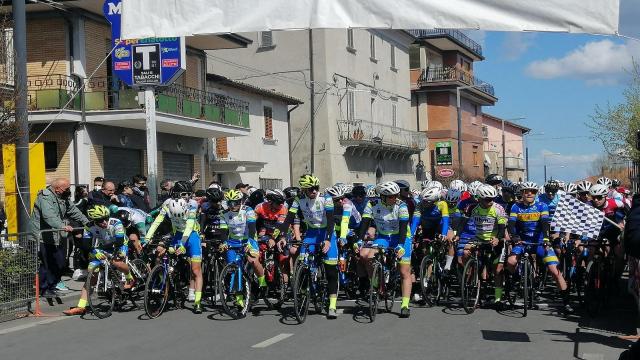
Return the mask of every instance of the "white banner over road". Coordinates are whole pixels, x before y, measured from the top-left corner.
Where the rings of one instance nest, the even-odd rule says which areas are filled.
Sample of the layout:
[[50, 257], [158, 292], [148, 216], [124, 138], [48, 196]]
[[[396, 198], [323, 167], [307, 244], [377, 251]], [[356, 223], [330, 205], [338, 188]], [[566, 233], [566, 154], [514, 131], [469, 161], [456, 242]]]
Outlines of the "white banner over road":
[[284, 30], [318, 28], [382, 28], [405, 29], [451, 28], [502, 31], [539, 31], [608, 34], [617, 34], [619, 19], [619, 0], [122, 0], [122, 34], [124, 38], [167, 37], [273, 30]]

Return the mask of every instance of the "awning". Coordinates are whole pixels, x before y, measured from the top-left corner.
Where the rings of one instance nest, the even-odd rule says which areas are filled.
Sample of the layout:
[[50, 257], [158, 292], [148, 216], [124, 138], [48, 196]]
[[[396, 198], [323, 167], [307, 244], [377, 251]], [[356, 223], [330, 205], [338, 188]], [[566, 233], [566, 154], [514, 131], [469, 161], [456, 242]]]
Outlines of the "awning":
[[394, 0], [392, 7], [387, 0], [190, 0], [122, 0], [122, 38], [166, 37], [274, 30], [285, 30], [317, 28], [359, 28], [414, 29], [449, 28], [503, 31], [538, 31], [605, 34], [609, 35], [618, 34], [619, 16], [619, 0], [447, 0]]

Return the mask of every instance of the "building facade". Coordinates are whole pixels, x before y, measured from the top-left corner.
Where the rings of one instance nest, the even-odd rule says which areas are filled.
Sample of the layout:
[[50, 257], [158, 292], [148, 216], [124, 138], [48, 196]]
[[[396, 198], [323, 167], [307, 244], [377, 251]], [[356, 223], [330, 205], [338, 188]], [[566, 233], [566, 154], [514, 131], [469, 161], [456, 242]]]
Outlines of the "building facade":
[[358, 30], [324, 29], [317, 30], [248, 33], [241, 35], [254, 41], [245, 49], [229, 49], [209, 53], [208, 72], [222, 74], [230, 78], [268, 89], [274, 89], [300, 99], [305, 103], [291, 114], [290, 130], [291, 138], [289, 149], [291, 156], [292, 177], [296, 178], [305, 173], [313, 172], [326, 184], [338, 182], [352, 182], [375, 183], [384, 180], [415, 179], [415, 168], [426, 147], [426, 136], [417, 131], [415, 118], [411, 118], [411, 106], [409, 74], [409, 45], [415, 40], [408, 32], [396, 30]]
[[[526, 150], [524, 142], [524, 135], [530, 132], [529, 128], [514, 123], [483, 112], [482, 121], [483, 147], [484, 153], [484, 167], [485, 175], [493, 173], [499, 174], [504, 176], [511, 181], [523, 181], [527, 178], [526, 169]], [[504, 136], [504, 155], [503, 152], [503, 134]]]
[[431, 30], [410, 30], [417, 39], [410, 49], [410, 57], [412, 100], [412, 115], [418, 124], [418, 130], [425, 132], [429, 140], [428, 169], [434, 177], [454, 169], [454, 176], [469, 179], [478, 179], [484, 177], [482, 122], [482, 106], [493, 106], [497, 100], [492, 86], [476, 77], [473, 68], [474, 62], [483, 60], [482, 47], [458, 30], [433, 29]]

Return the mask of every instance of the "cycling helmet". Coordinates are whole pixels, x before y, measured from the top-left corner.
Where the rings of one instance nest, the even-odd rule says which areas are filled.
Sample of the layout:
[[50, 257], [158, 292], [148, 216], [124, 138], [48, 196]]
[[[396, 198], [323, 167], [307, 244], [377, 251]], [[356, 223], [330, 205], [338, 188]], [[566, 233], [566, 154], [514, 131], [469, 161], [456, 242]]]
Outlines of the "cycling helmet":
[[612, 185], [611, 185], [612, 187], [617, 188], [621, 186], [621, 181], [618, 179], [612, 179]]
[[302, 189], [307, 189], [319, 186], [320, 182], [318, 178], [313, 175], [309, 174], [306, 174], [301, 176], [299, 180], [299, 184]]
[[566, 191], [566, 183], [563, 181], [557, 181], [559, 186], [559, 189], [563, 191]]
[[498, 192], [496, 188], [488, 184], [483, 184], [477, 188], [476, 192], [476, 196], [481, 199], [489, 199], [487, 198], [493, 199], [497, 197], [498, 196]]
[[343, 188], [345, 195], [350, 194], [351, 194], [354, 187], [352, 184], [345, 184], [343, 187]]
[[132, 183], [130, 181], [126, 181], [126, 180], [119, 183], [117, 188], [117, 192], [121, 194], [124, 189], [125, 188], [132, 188], [134, 187]]
[[501, 176], [497, 174], [489, 174], [485, 179], [485, 183], [494, 186], [500, 184], [503, 180], [502, 176]]
[[351, 194], [354, 196], [366, 197], [367, 193], [367, 189], [364, 186], [361, 185], [353, 187]]
[[501, 183], [502, 188], [509, 188], [509, 190], [511, 190], [513, 183], [513, 182], [508, 179], [503, 179]]
[[206, 196], [208, 200], [215, 203], [220, 202], [224, 199], [224, 195], [222, 191], [219, 188], [215, 187], [211, 187], [206, 190]]
[[410, 189], [410, 185], [407, 181], [403, 180], [396, 180], [395, 182], [400, 188], [401, 189], [406, 189], [406, 190]]
[[578, 193], [577, 185], [572, 183], [568, 183], [566, 187], [566, 190], [567, 194], [574, 195]]
[[282, 190], [276, 189], [272, 189], [274, 190], [267, 190], [265, 198], [269, 201], [271, 201], [278, 204], [283, 204], [285, 201], [285, 195]]
[[441, 191], [439, 188], [435, 187], [431, 187], [431, 188], [424, 189], [421, 193], [421, 197], [423, 201], [429, 201], [434, 202], [440, 199], [441, 195]]
[[345, 193], [345, 187], [343, 186], [333, 186], [326, 189], [326, 194], [327, 194], [332, 197], [332, 199], [336, 200], [341, 198], [344, 197]]
[[420, 196], [421, 191], [416, 189], [412, 189], [411, 192], [414, 197], [416, 197]]
[[590, 188], [592, 187], [592, 183], [586, 180], [583, 180], [577, 184], [577, 191], [580, 192], [589, 192]]
[[224, 199], [228, 201], [240, 201], [243, 197], [243, 195], [239, 190], [231, 189], [224, 193]]
[[605, 185], [608, 188], [612, 186], [612, 180], [606, 177], [601, 177], [597, 179], [597, 184]]
[[377, 185], [376, 187], [376, 191], [378, 194], [386, 196], [395, 195], [399, 194], [400, 190], [400, 188], [397, 183], [396, 183], [392, 181], [388, 181]]
[[520, 189], [521, 191], [526, 190], [534, 190], [537, 192], [539, 189], [538, 185], [534, 182], [525, 182], [521, 184], [520, 185]]
[[607, 186], [603, 184], [594, 184], [589, 190], [590, 195], [593, 196], [605, 196], [607, 195], [609, 190]]
[[445, 196], [445, 201], [449, 203], [457, 203], [460, 201], [462, 193], [460, 190], [454, 188], [450, 188], [447, 192]]
[[284, 189], [283, 193], [284, 193], [286, 198], [289, 199], [297, 197], [300, 191], [300, 189], [296, 187], [288, 187]]
[[184, 193], [189, 193], [189, 194], [193, 193], [193, 188], [191, 183], [187, 181], [177, 181], [171, 190], [171, 194], [175, 196], [179, 196]]
[[511, 187], [511, 190], [515, 195], [519, 195], [521, 193], [522, 187], [522, 183], [520, 182], [514, 182]]
[[450, 189], [454, 189], [458, 190], [462, 192], [467, 190], [467, 185], [461, 180], [457, 179], [450, 182], [449, 187]]
[[184, 219], [187, 209], [187, 202], [183, 199], [171, 199], [168, 204], [168, 213], [170, 218], [175, 219]]
[[126, 228], [130, 226], [131, 222], [131, 215], [129, 211], [125, 210], [118, 210], [115, 214], [115, 218], [116, 218], [121, 221], [124, 227]]
[[370, 198], [377, 198], [378, 196], [377, 190], [375, 186], [371, 185], [367, 188], [367, 197]]
[[558, 191], [560, 189], [560, 185], [558, 181], [554, 180], [551, 180], [545, 184], [544, 187], [544, 191], [546, 192], [550, 192], [554, 193]]
[[87, 213], [89, 219], [93, 221], [97, 221], [105, 219], [108, 219], [110, 216], [110, 209], [103, 205], [97, 205], [97, 204], [88, 208]]
[[438, 181], [433, 180], [425, 183], [424, 181], [422, 185], [423, 189], [431, 188], [432, 187], [436, 187], [440, 189], [444, 188], [443, 187], [442, 183]]

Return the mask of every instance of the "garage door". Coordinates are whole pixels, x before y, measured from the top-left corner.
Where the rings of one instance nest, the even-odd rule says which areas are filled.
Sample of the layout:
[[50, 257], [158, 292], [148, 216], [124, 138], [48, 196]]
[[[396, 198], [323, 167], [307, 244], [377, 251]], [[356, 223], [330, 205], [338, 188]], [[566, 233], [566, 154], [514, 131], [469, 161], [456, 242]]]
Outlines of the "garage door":
[[185, 180], [190, 180], [193, 174], [193, 155], [163, 152], [162, 156], [163, 170], [163, 179], [169, 179], [174, 181]]
[[132, 176], [143, 173], [143, 168], [142, 151], [138, 150], [117, 148], [104, 147], [103, 151], [104, 165], [104, 177], [109, 180], [116, 182], [116, 186], [119, 181], [127, 180], [131, 182]]

